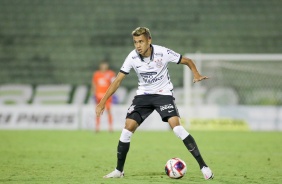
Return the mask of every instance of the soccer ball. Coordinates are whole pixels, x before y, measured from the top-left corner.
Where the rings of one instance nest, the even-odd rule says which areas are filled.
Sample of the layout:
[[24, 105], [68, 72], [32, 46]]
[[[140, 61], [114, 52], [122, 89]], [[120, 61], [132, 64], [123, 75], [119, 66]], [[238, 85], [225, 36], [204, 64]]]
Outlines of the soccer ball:
[[165, 166], [165, 171], [167, 175], [171, 178], [175, 179], [179, 179], [183, 177], [186, 173], [187, 172], [187, 168], [185, 162], [179, 158], [173, 158], [168, 160]]

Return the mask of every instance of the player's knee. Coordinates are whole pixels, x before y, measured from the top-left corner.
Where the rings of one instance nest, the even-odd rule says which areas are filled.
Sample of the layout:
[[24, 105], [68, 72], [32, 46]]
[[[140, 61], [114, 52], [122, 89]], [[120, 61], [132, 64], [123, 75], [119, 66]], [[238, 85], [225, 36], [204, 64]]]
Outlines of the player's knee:
[[181, 126], [180, 125], [179, 117], [177, 116], [173, 116], [171, 117], [167, 117], [167, 121], [169, 124], [171, 128], [173, 128], [177, 126]]
[[138, 124], [135, 120], [131, 119], [127, 119], [125, 125], [125, 129], [126, 129], [132, 132], [136, 132], [135, 131], [138, 127], [139, 125]]
[[184, 128], [184, 127], [180, 125], [181, 126], [175, 126], [173, 129], [173, 131], [177, 137], [178, 137], [182, 140], [184, 140], [189, 134]]
[[124, 143], [129, 143], [131, 139], [131, 137], [133, 133], [130, 131], [126, 129], [123, 129], [120, 137], [120, 141]]

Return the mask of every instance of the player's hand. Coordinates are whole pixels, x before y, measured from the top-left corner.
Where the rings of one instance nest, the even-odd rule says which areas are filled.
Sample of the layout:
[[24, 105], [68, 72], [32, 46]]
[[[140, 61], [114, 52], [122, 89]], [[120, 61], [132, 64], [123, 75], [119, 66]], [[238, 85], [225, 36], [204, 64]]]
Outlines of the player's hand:
[[194, 83], [207, 79], [210, 79], [206, 76], [204, 76], [198, 75], [200, 76], [194, 77], [193, 82]]
[[105, 107], [105, 105], [102, 105], [100, 102], [96, 107], [96, 116], [99, 117], [100, 117], [101, 114], [103, 114]]

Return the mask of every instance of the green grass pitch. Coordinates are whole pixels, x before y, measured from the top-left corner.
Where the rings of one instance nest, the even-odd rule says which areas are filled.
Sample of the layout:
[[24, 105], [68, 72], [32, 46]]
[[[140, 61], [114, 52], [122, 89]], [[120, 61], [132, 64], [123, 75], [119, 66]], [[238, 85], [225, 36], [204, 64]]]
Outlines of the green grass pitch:
[[[207, 163], [212, 169], [215, 175], [214, 180], [205, 182], [196, 162], [184, 146], [181, 140], [177, 138], [172, 132], [151, 132], [137, 131], [132, 138], [131, 146], [126, 163], [125, 170], [125, 178], [119, 179], [103, 179], [102, 176], [113, 170], [116, 163], [116, 148], [120, 132], [111, 133], [103, 132], [96, 134], [89, 131], [2, 131], [0, 133], [0, 183], [19, 184], [39, 184], [44, 183], [73, 184], [77, 183], [82, 184], [139, 184], [154, 183], [158, 184], [193, 183], [216, 183], [225, 184], [260, 183], [269, 184], [282, 183], [282, 133], [276, 132], [219, 132], [197, 131], [191, 132], [197, 142], [203, 156]], [[164, 165], [170, 157], [179, 157], [185, 161], [188, 167], [188, 172], [182, 179], [176, 180], [168, 178], [165, 174], [164, 169]]]

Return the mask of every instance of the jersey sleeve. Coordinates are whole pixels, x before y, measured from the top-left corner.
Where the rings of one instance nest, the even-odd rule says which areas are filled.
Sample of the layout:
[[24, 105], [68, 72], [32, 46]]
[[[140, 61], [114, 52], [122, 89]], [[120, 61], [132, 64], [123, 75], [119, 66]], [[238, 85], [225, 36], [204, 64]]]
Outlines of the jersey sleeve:
[[168, 62], [171, 62], [179, 64], [182, 58], [182, 55], [170, 49], [167, 49], [166, 56]]
[[120, 70], [120, 72], [124, 73], [125, 74], [129, 74], [129, 73], [132, 68], [132, 60], [130, 56], [130, 54], [125, 60]]

